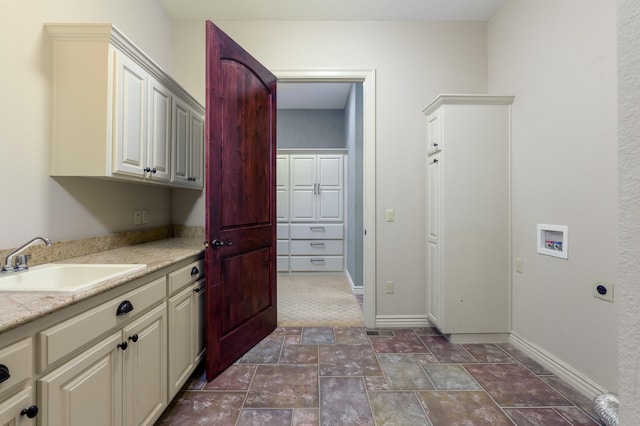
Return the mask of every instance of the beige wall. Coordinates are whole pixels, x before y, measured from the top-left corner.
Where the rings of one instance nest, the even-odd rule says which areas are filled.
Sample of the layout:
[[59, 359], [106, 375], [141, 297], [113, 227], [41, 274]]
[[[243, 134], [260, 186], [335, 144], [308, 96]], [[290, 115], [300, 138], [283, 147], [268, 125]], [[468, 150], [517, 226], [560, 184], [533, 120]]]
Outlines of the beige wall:
[[171, 190], [83, 179], [66, 178], [54, 179], [48, 176], [49, 104], [50, 99], [48, 41], [43, 28], [44, 22], [111, 22], [119, 28], [166, 70], [171, 71], [171, 49], [165, 48], [172, 43], [172, 21], [156, 0], [116, 0], [87, 2], [82, 0], [31, 0], [2, 2], [0, 16], [0, 51], [3, 57], [0, 72], [1, 97], [0, 110], [0, 248], [16, 247], [37, 235], [46, 235], [55, 241], [86, 237], [133, 229], [133, 210], [145, 208], [150, 211], [150, 226], [171, 224]]
[[[510, 1], [490, 20], [488, 34], [490, 92], [515, 94], [512, 125], [512, 174], [513, 256], [524, 259], [523, 273], [513, 273], [513, 333], [610, 391], [618, 390], [617, 337], [617, 322], [621, 293], [616, 294], [614, 304], [592, 297], [592, 285], [597, 280], [616, 282], [617, 264], [616, 9], [615, 3], [604, 0], [585, 2], [578, 0], [542, 0], [537, 2]], [[536, 253], [536, 227], [537, 223], [569, 225], [569, 242], [568, 261]]]
[[[216, 22], [222, 29], [269, 69], [297, 68], [375, 68], [376, 72], [377, 239], [377, 315], [426, 316], [425, 255], [425, 125], [422, 110], [438, 93], [482, 93], [486, 91], [486, 23], [406, 23], [384, 22], [245, 22]], [[175, 37], [176, 73], [189, 89], [198, 97], [198, 89], [204, 97], [204, 59], [202, 55], [204, 39], [204, 24], [200, 22], [179, 22], [174, 27]], [[387, 280], [395, 281], [395, 294], [387, 295], [380, 287]], [[388, 207], [396, 210], [396, 222], [384, 222], [384, 212]], [[193, 50], [185, 51], [184, 45], [190, 45]]]

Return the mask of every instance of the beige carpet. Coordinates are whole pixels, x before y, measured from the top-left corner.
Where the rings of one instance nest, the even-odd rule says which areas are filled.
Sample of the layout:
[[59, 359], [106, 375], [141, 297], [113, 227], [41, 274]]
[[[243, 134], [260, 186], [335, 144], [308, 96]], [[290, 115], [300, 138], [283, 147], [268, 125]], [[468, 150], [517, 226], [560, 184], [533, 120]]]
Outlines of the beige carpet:
[[323, 275], [284, 275], [278, 275], [277, 281], [278, 297], [278, 326], [284, 327], [303, 326], [351, 326], [364, 327], [362, 312], [356, 298], [353, 294], [345, 276]]

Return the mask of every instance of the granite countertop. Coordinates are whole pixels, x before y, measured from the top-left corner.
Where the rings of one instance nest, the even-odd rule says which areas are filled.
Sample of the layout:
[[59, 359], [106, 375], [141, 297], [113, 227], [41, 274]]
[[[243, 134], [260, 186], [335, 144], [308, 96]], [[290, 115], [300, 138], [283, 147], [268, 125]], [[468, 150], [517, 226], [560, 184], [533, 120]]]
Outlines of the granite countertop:
[[88, 264], [92, 263], [111, 264], [145, 264], [146, 267], [138, 271], [109, 280], [87, 289], [72, 293], [18, 292], [0, 292], [0, 333], [7, 331], [108, 290], [152, 272], [162, 269], [182, 260], [203, 253], [202, 238], [171, 238], [129, 246], [64, 260], [55, 263], [78, 263]]

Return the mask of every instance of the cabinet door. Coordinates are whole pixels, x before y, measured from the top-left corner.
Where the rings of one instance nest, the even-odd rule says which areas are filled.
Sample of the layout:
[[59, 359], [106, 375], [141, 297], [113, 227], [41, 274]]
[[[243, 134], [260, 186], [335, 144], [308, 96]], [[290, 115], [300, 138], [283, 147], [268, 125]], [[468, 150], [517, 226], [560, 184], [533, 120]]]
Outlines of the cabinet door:
[[193, 286], [189, 286], [168, 300], [169, 360], [169, 397], [173, 398], [190, 375], [193, 368], [195, 356], [194, 351], [195, 344], [194, 339], [194, 331], [196, 327], [194, 320], [196, 317], [197, 306], [194, 305], [193, 290]]
[[174, 97], [173, 109], [172, 130], [173, 135], [172, 140], [173, 147], [172, 181], [179, 184], [185, 184], [189, 175], [189, 166], [188, 149], [190, 124], [189, 109], [187, 104]]
[[290, 215], [291, 221], [312, 221], [316, 220], [317, 186], [316, 155], [292, 155], [290, 158], [290, 184], [291, 194]]
[[195, 362], [194, 367], [204, 355], [206, 346], [205, 333], [205, 299], [206, 301], [205, 292], [205, 280], [203, 279], [196, 284], [194, 290], [194, 296], [196, 309], [195, 312], [195, 324], [194, 328], [195, 334]]
[[123, 352], [124, 360], [124, 390], [123, 394], [124, 418], [124, 426], [153, 424], [167, 405], [167, 344], [166, 307], [163, 303], [125, 328], [123, 336], [128, 345], [127, 349]]
[[190, 186], [197, 188], [202, 188], [204, 184], [204, 177], [203, 173], [204, 167], [204, 123], [203, 119], [192, 111], [190, 115], [190, 121], [191, 125], [190, 132], [190, 142], [188, 148], [188, 154], [190, 159], [187, 180]]
[[277, 155], [276, 162], [276, 217], [278, 222], [289, 222], [289, 155]]
[[0, 426], [25, 426], [36, 425], [37, 417], [31, 418], [21, 414], [22, 410], [27, 409], [35, 404], [35, 399], [34, 391], [32, 386], [28, 386], [13, 395], [0, 403]]
[[442, 270], [442, 247], [441, 243], [442, 223], [442, 181], [441, 154], [428, 157], [428, 177], [427, 186], [428, 190], [427, 203], [427, 261], [428, 269], [427, 273], [428, 283], [428, 317], [431, 322], [438, 327], [442, 327], [442, 312], [444, 292]]
[[38, 405], [40, 409], [39, 426], [87, 426], [113, 426], [122, 424], [122, 353], [118, 346], [121, 342], [122, 333], [118, 332], [109, 336], [80, 355], [42, 378], [38, 382]]
[[442, 133], [442, 110], [438, 110], [427, 116], [427, 153], [435, 152], [443, 148]]
[[317, 162], [318, 166], [317, 185], [317, 195], [319, 199], [318, 205], [317, 220], [322, 221], [343, 221], [343, 179], [343, 155], [318, 155]]
[[129, 174], [140, 176], [144, 174], [143, 170], [146, 166], [146, 153], [145, 148], [146, 140], [147, 106], [147, 74], [145, 70], [121, 52], [115, 51], [115, 96], [113, 101], [115, 106], [114, 115], [115, 124], [114, 128], [115, 134], [113, 165], [113, 172]]
[[157, 80], [149, 75], [149, 102], [147, 155], [146, 168], [151, 169], [151, 172], [147, 172], [146, 176], [154, 180], [169, 181], [170, 177], [171, 122], [172, 118], [171, 110], [172, 106], [172, 95], [170, 91], [159, 83]]

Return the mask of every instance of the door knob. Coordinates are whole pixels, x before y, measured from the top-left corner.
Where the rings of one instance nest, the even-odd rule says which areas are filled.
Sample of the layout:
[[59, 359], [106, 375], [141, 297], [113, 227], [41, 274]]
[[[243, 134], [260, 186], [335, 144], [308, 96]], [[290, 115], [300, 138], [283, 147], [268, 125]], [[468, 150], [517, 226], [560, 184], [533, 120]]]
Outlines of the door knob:
[[230, 241], [225, 241], [213, 240], [211, 244], [212, 244], [213, 248], [218, 248], [224, 246], [232, 246], [232, 242]]

